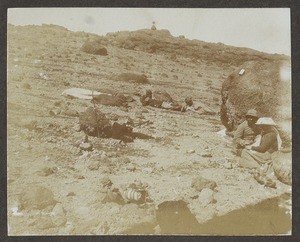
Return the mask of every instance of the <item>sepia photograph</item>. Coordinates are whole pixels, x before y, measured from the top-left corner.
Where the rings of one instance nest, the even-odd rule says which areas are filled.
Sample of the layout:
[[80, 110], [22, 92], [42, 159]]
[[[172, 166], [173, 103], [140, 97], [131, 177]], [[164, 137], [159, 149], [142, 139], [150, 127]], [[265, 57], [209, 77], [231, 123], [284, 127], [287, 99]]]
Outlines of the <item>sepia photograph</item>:
[[7, 8], [7, 236], [135, 235], [236, 236], [292, 236], [292, 115], [291, 8], [119, 8], [107, 7], [53, 8]]

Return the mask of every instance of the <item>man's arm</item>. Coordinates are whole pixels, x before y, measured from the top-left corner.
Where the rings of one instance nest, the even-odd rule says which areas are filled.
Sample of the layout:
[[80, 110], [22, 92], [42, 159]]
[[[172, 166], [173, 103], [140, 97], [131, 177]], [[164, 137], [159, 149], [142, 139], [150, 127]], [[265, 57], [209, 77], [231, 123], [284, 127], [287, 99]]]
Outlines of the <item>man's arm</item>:
[[234, 133], [234, 137], [233, 139], [234, 143], [243, 147], [245, 146], [245, 143], [243, 139], [243, 135], [245, 126], [244, 122], [240, 124], [237, 128]]

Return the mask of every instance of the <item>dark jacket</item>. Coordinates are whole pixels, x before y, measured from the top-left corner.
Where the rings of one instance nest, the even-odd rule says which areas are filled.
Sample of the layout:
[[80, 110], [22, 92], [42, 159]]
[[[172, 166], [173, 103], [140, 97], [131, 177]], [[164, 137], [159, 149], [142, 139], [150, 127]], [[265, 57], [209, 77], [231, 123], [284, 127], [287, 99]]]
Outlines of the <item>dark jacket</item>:
[[259, 131], [257, 127], [255, 125], [253, 128], [249, 126], [247, 121], [246, 120], [239, 125], [234, 133], [234, 137], [233, 140], [235, 145], [239, 148], [243, 147], [246, 145], [248, 145], [254, 142], [255, 137], [259, 134]]

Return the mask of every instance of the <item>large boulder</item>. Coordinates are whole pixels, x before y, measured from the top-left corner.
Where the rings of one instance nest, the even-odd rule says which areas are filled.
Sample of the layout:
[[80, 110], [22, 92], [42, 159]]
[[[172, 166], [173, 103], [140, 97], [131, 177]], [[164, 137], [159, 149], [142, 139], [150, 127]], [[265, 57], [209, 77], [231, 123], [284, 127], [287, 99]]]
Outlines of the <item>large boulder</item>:
[[86, 41], [81, 48], [82, 51], [87, 53], [89, 54], [100, 55], [104, 56], [108, 55], [107, 49], [98, 42], [100, 41]]
[[256, 61], [246, 62], [235, 71], [223, 82], [221, 93], [222, 98], [221, 111], [221, 121], [228, 131], [232, 131], [236, 129], [237, 125], [243, 121], [246, 113], [249, 109], [257, 109], [259, 116], [265, 116], [272, 117], [278, 125], [279, 131], [285, 145], [290, 145], [291, 137], [291, 67], [289, 61], [271, 61], [264, 60], [260, 61]]
[[92, 136], [101, 137], [104, 135], [104, 130], [110, 128], [111, 124], [109, 120], [106, 117], [99, 109], [90, 107], [83, 112], [79, 114], [79, 118], [80, 128], [82, 130], [87, 134]]
[[118, 139], [124, 142], [133, 142], [134, 138], [138, 137], [136, 133], [132, 132], [132, 127], [128, 125], [124, 124], [120, 124], [116, 122], [112, 123], [110, 121], [99, 109], [90, 107], [83, 112], [79, 115], [80, 130], [84, 131], [87, 135], [104, 138], [109, 138]]

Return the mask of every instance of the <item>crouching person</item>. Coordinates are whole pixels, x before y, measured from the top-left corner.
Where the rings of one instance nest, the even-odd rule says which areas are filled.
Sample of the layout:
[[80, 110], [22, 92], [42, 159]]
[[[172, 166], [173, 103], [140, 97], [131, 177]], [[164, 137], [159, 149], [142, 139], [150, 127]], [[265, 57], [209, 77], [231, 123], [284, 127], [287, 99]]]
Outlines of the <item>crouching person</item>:
[[271, 156], [274, 152], [280, 149], [281, 144], [281, 140], [278, 133], [277, 129], [275, 127], [275, 123], [272, 118], [264, 117], [258, 119], [256, 123], [261, 130], [261, 138], [259, 146], [249, 145], [245, 146], [245, 149], [242, 150], [241, 155], [240, 162], [240, 166], [250, 168], [263, 168], [265, 173], [269, 172], [272, 165]]
[[260, 132], [259, 128], [257, 127], [256, 122], [258, 119], [258, 115], [256, 110], [252, 109], [251, 109], [246, 113], [245, 117], [245, 121], [240, 124], [237, 128], [234, 133], [233, 142], [233, 147], [232, 152], [238, 156], [241, 156], [241, 152], [246, 146], [251, 145], [255, 142], [258, 137], [257, 137]]

